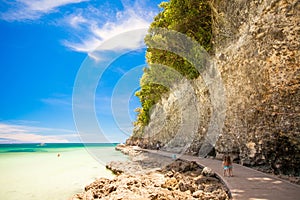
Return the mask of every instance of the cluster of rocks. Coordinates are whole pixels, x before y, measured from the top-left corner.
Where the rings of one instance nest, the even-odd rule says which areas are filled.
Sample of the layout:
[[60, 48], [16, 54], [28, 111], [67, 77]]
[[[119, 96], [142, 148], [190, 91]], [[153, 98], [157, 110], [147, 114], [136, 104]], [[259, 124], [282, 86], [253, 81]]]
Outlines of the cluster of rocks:
[[145, 149], [157, 149], [157, 145], [162, 146], [162, 142], [160, 140], [156, 140], [152, 138], [152, 139], [140, 137], [131, 137], [126, 140], [126, 145], [131, 146], [135, 146]]
[[[113, 179], [100, 178], [89, 185], [85, 187], [85, 192], [77, 194], [72, 197], [72, 200], [84, 200], [105, 199], [109, 200], [120, 199], [125, 200], [140, 199], [138, 200], [147, 199], [151, 200], [186, 199], [214, 199], [223, 200], [230, 199], [227, 188], [225, 187], [210, 169], [206, 168], [202, 169], [197, 163], [184, 161], [179, 159], [175, 160], [165, 157], [136, 151], [134, 154], [135, 161], [125, 162], [113, 162], [108, 164], [109, 168], [113, 169], [118, 175]], [[133, 152], [132, 149], [128, 152]]]
[[130, 146], [123, 144], [118, 144], [115, 148], [115, 150], [119, 151], [126, 155], [128, 155], [132, 157], [136, 155], [137, 154], [139, 154], [139, 150], [138, 152], [139, 147], [134, 145], [130, 145]]

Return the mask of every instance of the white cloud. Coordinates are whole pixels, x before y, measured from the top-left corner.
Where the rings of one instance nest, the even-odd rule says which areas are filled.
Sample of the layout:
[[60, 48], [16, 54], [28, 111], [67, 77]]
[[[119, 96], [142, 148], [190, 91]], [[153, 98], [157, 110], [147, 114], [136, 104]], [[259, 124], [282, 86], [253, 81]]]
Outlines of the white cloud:
[[68, 142], [68, 140], [60, 138], [61, 137], [55, 136], [45, 136], [36, 134], [24, 133], [7, 134], [3, 133], [5, 134], [0, 134], [0, 138], [5, 139], [9, 141], [11, 141], [23, 143], [61, 143]]
[[49, 105], [58, 106], [62, 106], [71, 108], [72, 106], [72, 100], [70, 96], [60, 94], [60, 95], [58, 94], [53, 97], [45, 98], [41, 99], [42, 102]]
[[8, 5], [13, 5], [8, 11], [3, 13], [0, 15], [1, 19], [8, 21], [15, 21], [32, 20], [37, 19], [46, 14], [48, 14], [56, 11], [56, 8], [64, 6], [68, 4], [73, 4], [87, 1], [89, 0], [16, 0], [16, 1]]
[[[98, 61], [104, 59], [101, 55], [101, 51], [118, 51], [138, 49], [144, 47], [144, 38], [148, 28], [156, 12], [154, 7], [148, 6], [148, 7], [139, 1], [135, 1], [133, 4], [123, 3], [124, 10], [118, 11], [113, 13], [109, 9], [109, 15], [105, 14], [106, 10], [100, 13], [92, 7], [88, 7], [88, 11], [81, 10], [65, 18], [65, 23], [70, 27], [76, 29], [78, 35], [77, 40], [70, 40], [70, 39], [63, 41], [63, 44], [75, 51], [88, 53], [88, 55]], [[100, 50], [100, 54], [96, 52]]]
[[115, 36], [119, 34], [120, 33], [127, 32], [131, 30], [137, 29], [146, 28], [149, 26], [149, 22], [137, 15], [131, 11], [125, 11], [129, 13], [122, 18], [115, 22], [109, 22], [105, 23], [100, 29], [97, 25], [92, 25], [91, 28], [92, 33], [93, 33], [98, 37], [104, 40]]
[[77, 138], [78, 141], [78, 137], [74, 132], [74, 131], [63, 129], [56, 129], [40, 127], [30, 126], [11, 124], [4, 123], [0, 123], [0, 140], [8, 142], [29, 143], [54, 143], [69, 142], [70, 137], [72, 139]]
[[[87, 53], [91, 57], [97, 60], [101, 59], [98, 53], [92, 52], [101, 45], [101, 49], [96, 50], [110, 50], [114, 51], [138, 49], [144, 46], [143, 40], [150, 23], [158, 10], [155, 3], [149, 0], [137, 0], [133, 1], [121, 0], [123, 6], [114, 7], [115, 3], [108, 1], [103, 1], [81, 4], [78, 3], [89, 1], [90, 0], [15, 0], [14, 2], [5, 4], [8, 9], [4, 12], [0, 14], [0, 19], [8, 21], [19, 21], [36, 20], [51, 13], [58, 12], [62, 12], [49, 21], [45, 18], [46, 23], [54, 24], [62, 27], [70, 32], [70, 37], [61, 43], [74, 51]], [[78, 4], [74, 6], [65, 6], [71, 4]], [[64, 5], [65, 10], [61, 9]], [[141, 30], [134, 32], [132, 30]]]
[[44, 12], [48, 12], [54, 9], [55, 8], [69, 4], [78, 3], [83, 2], [88, 0], [19, 0], [17, 1], [25, 5], [28, 9], [28, 10], [35, 11]]
[[[98, 50], [113, 50], [115, 51], [127, 49], [135, 49], [140, 48], [144, 46], [143, 40], [150, 22], [144, 19], [130, 11], [124, 11], [127, 13], [126, 17], [123, 13], [124, 18], [117, 21], [111, 22], [106, 22], [104, 25], [100, 26], [95, 21], [82, 18], [80, 18], [83, 23], [89, 22], [88, 29], [89, 33], [82, 38], [80, 42], [75, 42], [65, 41], [64, 44], [73, 50], [81, 52], [86, 52], [95, 55], [95, 54], [90, 53], [97, 49]], [[78, 23], [79, 16], [75, 16], [69, 19], [69, 24], [72, 25], [76, 20], [76, 25], [78, 28], [79, 21]]]
[[69, 47], [70, 48], [75, 51], [82, 52], [90, 52], [97, 48], [97, 45], [98, 47], [100, 43], [101, 45], [101, 40], [98, 39], [93, 36], [92, 36], [87, 39], [82, 41], [83, 42], [78, 43], [74, 42], [66, 41], [63, 42], [65, 46]]
[[79, 28], [80, 24], [88, 23], [87, 22], [87, 18], [86, 20], [83, 16], [79, 15], [73, 15], [75, 16], [70, 16], [68, 22], [69, 20], [69, 24], [74, 28]]

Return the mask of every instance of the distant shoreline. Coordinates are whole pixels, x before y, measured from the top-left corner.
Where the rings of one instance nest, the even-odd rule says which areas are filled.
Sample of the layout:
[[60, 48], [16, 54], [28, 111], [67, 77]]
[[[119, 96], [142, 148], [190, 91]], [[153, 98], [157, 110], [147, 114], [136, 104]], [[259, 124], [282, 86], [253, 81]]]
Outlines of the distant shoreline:
[[0, 147], [2, 145], [42, 145], [40, 144], [49, 145], [84, 145], [82, 146], [87, 145], [116, 145], [121, 144], [117, 142], [115, 143], [109, 143], [107, 142], [108, 143], [103, 142], [105, 143], [84, 143], [78, 142], [62, 143], [46, 143], [40, 142], [42, 143], [35, 142], [29, 143], [31, 142], [24, 143], [20, 143], [22, 142], [18, 143], [17, 142], [15, 143], [0, 143]]

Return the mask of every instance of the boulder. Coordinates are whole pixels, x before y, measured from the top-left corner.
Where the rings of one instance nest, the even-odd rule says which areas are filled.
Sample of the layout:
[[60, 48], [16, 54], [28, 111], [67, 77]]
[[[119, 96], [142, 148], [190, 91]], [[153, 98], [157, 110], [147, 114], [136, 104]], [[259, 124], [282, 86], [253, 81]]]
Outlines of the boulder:
[[215, 176], [215, 174], [211, 168], [205, 167], [204, 167], [202, 171], [202, 175], [207, 176], [211, 176], [209, 177]]

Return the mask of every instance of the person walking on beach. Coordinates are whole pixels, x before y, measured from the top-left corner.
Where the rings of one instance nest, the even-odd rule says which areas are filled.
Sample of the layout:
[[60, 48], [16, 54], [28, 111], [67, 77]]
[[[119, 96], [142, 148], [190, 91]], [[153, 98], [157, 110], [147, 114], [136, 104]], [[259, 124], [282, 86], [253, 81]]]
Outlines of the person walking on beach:
[[224, 177], [225, 177], [227, 172], [228, 176], [232, 177], [233, 175], [232, 168], [233, 168], [230, 156], [229, 155], [225, 155], [222, 163], [224, 171]]

